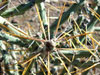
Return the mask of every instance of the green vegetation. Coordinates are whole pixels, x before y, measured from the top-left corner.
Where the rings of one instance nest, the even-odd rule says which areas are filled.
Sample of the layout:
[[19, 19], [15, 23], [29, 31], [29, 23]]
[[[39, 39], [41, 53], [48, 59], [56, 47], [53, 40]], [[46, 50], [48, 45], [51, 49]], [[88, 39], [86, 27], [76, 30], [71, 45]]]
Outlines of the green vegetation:
[[[93, 36], [94, 34], [95, 36], [95, 31], [99, 32], [100, 28], [95, 26], [99, 23], [100, 11], [100, 9], [99, 0], [88, 1], [84, 0], [80, 0], [76, 2], [74, 1], [69, 1], [65, 2], [61, 1], [57, 2], [52, 2], [52, 1], [49, 3], [43, 0], [29, 0], [24, 3], [20, 3], [20, 5], [11, 8], [7, 8], [7, 4], [11, 2], [7, 0], [0, 0], [0, 29], [1, 27], [0, 34], [0, 73], [3, 74], [5, 73], [9, 75], [31, 75], [29, 74], [36, 75], [53, 75], [57, 74], [62, 75], [80, 75], [78, 74], [87, 75], [92, 69], [92, 74], [96, 74], [95, 72], [97, 68], [100, 68], [100, 52], [99, 50], [100, 42], [96, 40]], [[34, 32], [32, 32], [32, 25], [28, 23], [28, 33], [20, 28], [16, 26], [6, 19], [8, 19], [17, 16], [25, 15], [24, 14], [29, 11], [37, 13], [38, 18], [35, 19], [38, 20], [39, 26], [39, 30], [38, 27], [38, 23], [36, 27], [37, 28], [33, 28]], [[58, 15], [59, 13], [59, 16], [53, 22], [53, 18], [50, 22], [50, 17], [55, 17], [50, 15]], [[55, 5], [62, 3], [63, 4], [58, 7]], [[50, 13], [50, 8], [53, 8], [51, 9], [56, 11], [54, 12], [54, 11]], [[34, 33], [35, 35], [36, 36], [31, 36], [30, 33]], [[30, 10], [34, 8], [34, 12]], [[35, 32], [36, 29], [39, 32]], [[56, 14], [54, 13], [56, 12], [58, 13]]]

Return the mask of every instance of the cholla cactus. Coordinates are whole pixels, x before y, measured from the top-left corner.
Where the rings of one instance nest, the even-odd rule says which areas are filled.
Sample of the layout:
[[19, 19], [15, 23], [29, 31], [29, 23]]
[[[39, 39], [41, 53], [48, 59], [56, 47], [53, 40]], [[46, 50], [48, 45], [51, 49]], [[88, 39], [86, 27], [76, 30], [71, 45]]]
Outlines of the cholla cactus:
[[[0, 36], [0, 52], [2, 56], [1, 59], [2, 59], [0, 67], [1, 66], [2, 66], [0, 69], [3, 75], [5, 73], [11, 75], [20, 75], [39, 74], [44, 75], [49, 74], [47, 75], [56, 74], [78, 75], [80, 74], [87, 75], [87, 73], [88, 75], [90, 68], [94, 74], [95, 72], [94, 68], [100, 68], [99, 57], [99, 49], [100, 43], [92, 36], [95, 35], [95, 30], [99, 30], [100, 29], [94, 26], [99, 22], [100, 11], [99, 2], [98, 0], [94, 0], [90, 2], [89, 0], [85, 1], [86, 0], [70, 1], [58, 1], [55, 3], [54, 1], [46, 2], [50, 0], [43, 1], [45, 0], [27, 0], [25, 3], [21, 2], [21, 4], [13, 8], [9, 8], [5, 10], [6, 11], [1, 10], [0, 17], [0, 25], [1, 29]], [[32, 25], [28, 22], [26, 27], [28, 28], [26, 32], [23, 26], [23, 30], [15, 26], [7, 20], [5, 18], [13, 17], [14, 16], [26, 15], [28, 11], [34, 12], [35, 21], [36, 22], [32, 21]], [[60, 4], [61, 3], [60, 7], [55, 6]], [[58, 16], [56, 17], [50, 15], [52, 15]], [[33, 24], [37, 24], [34, 27]], [[28, 13], [28, 15], [32, 15], [30, 14]], [[2, 7], [1, 5], [0, 8]]]

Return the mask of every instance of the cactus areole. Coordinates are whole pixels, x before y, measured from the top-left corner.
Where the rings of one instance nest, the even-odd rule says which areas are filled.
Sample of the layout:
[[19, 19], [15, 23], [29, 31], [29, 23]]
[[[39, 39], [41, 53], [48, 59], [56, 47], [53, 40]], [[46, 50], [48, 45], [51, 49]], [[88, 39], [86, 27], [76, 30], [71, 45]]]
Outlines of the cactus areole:
[[45, 51], [49, 52], [47, 51], [53, 51], [56, 45], [54, 41], [52, 40], [48, 40], [50, 41], [46, 41], [45, 44]]

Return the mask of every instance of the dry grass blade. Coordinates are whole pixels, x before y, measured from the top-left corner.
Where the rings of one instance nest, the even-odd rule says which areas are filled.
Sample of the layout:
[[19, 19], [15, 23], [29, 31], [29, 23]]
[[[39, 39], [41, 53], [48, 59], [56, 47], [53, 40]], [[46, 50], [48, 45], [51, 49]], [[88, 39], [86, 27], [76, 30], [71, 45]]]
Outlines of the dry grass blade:
[[71, 74], [65, 64], [63, 60], [62, 59], [58, 57], [58, 58], [61, 62], [65, 69], [68, 73], [68, 75], [72, 75]]
[[61, 1], [56, 2], [58, 3], [63, 2], [63, 3], [67, 2], [65, 3], [71, 4], [75, 4], [77, 2], [75, 1], [70, 1], [66, 0], [65, 2], [65, 0], [61, 0]]
[[37, 13], [39, 18], [40, 24], [41, 29], [44, 35], [46, 40], [47, 40], [46, 33], [44, 28], [43, 23], [40, 16], [38, 7], [39, 6], [35, 5]]
[[50, 53], [48, 51], [48, 75], [50, 75], [50, 55], [49, 57]]
[[37, 54], [32, 56], [27, 59], [23, 62], [22, 62], [19, 64], [24, 65], [36, 58], [41, 54], [39, 53]]
[[[96, 33], [94, 32], [88, 32], [86, 33], [80, 34], [78, 35], [66, 37], [66, 40], [75, 38], [76, 37], [85, 36], [86, 35]], [[65, 37], [68, 33], [65, 33], [64, 35], [57, 40], [58, 41]]]
[[0, 10], [1, 8], [4, 9], [2, 7], [9, 1], [6, 0], [2, 0], [4, 1], [0, 3]]
[[82, 35], [82, 32], [79, 26], [73, 17], [73, 20], [75, 24]]
[[53, 56], [52, 55], [51, 53], [50, 56], [53, 61], [54, 60], [55, 60]]
[[71, 62], [71, 60], [62, 53], [60, 53], [70, 64]]
[[47, 66], [44, 62], [42, 58], [40, 57], [39, 57], [44, 66], [49, 74], [51, 74], [51, 73]]
[[[44, 72], [44, 67], [41, 67], [43, 66], [39, 63], [41, 62], [38, 62], [42, 71], [44, 75], [46, 75], [45, 70]], [[40, 71], [36, 73], [42, 72]]]
[[[61, 35], [58, 36], [57, 39], [60, 40], [65, 37], [66, 35], [69, 35], [70, 32], [72, 32], [73, 30], [70, 30], [69, 32], [66, 33], [66, 32], [62, 32]], [[62, 36], [61, 36], [62, 35]]]
[[66, 66], [64, 62], [59, 55], [57, 51], [58, 50], [55, 50], [56, 54], [57, 54], [58, 58], [61, 62], [65, 69], [68, 73], [68, 75], [72, 75], [71, 74]]
[[97, 63], [85, 69], [80, 72], [79, 72], [74, 75], [79, 75], [79, 74], [84, 72], [92, 68], [93, 68], [99, 64], [100, 64], [100, 63]]
[[71, 40], [68, 41], [65, 37], [66, 40], [67, 45], [68, 44], [70, 48], [72, 48], [71, 43], [70, 44]]
[[[74, 50], [78, 51], [82, 50], [87, 51], [89, 49], [83, 48], [57, 48], [57, 50]], [[96, 49], [91, 49], [89, 50], [94, 51]]]
[[47, 5], [51, 8], [49, 9], [55, 10], [60, 12], [60, 10], [54, 6], [50, 4], [47, 3]]
[[91, 38], [92, 42], [93, 49], [95, 49], [95, 46], [93, 38], [92, 40]]
[[100, 16], [100, 15], [95, 11], [91, 8], [89, 8], [91, 12], [98, 16], [99, 18]]
[[71, 39], [71, 43], [72, 45], [76, 50], [76, 47], [73, 41]]
[[27, 27], [28, 30], [27, 31], [32, 38], [32, 31], [31, 31], [33, 27], [31, 26], [29, 22], [27, 22], [28, 29]]
[[22, 75], [25, 75], [28, 69], [32, 62], [32, 59], [27, 66], [28, 67], [25, 67], [23, 72]]
[[57, 25], [56, 29], [55, 36], [56, 37], [58, 30], [60, 23], [62, 17], [62, 13], [63, 14], [66, 3], [64, 3], [64, 5], [61, 11], [59, 19]]
[[[92, 37], [94, 36], [88, 35], [96, 44], [100, 46], [100, 43], [95, 40], [96, 39]], [[84, 32], [85, 32], [85, 31], [84, 30]]]
[[100, 43], [95, 40], [92, 36], [88, 35], [96, 44], [100, 46]]
[[[0, 21], [0, 24], [3, 24], [1, 25], [0, 26], [9, 30], [7, 31], [11, 31], [10, 32], [19, 34], [20, 32], [20, 35], [24, 36], [28, 36], [28, 34], [27, 34], [19, 28], [15, 27], [14, 25], [9, 22], [7, 22], [9, 21], [0, 16], [0, 19], [3, 21]], [[4, 26], [4, 24], [5, 24], [5, 25]], [[5, 28], [5, 26], [6, 26], [6, 27]]]
[[12, 25], [10, 25], [10, 26], [21, 33], [25, 36], [27, 36], [29, 35], [25, 33], [25, 32], [18, 28]]
[[7, 50], [10, 51], [19, 51], [17, 52], [22, 51], [27, 51], [25, 50]]
[[96, 58], [98, 58], [97, 55], [94, 54], [91, 50], [86, 47], [83, 43], [76, 39], [77, 42], [86, 49], [88, 50], [86, 51], [88, 51]]
[[75, 73], [81, 70], [82, 69], [77, 68], [79, 67], [74, 66], [74, 67], [76, 70], [77, 71], [72, 71], [71, 74]]
[[18, 62], [19, 64], [20, 62], [24, 57], [24, 55], [28, 56], [26, 54], [30, 49], [29, 48], [30, 48], [32, 44], [28, 46], [30, 47], [28, 48], [27, 51], [26, 49], [24, 53], [20, 58]]
[[19, 69], [20, 70], [10, 69], [8, 70], [5, 71], [15, 71], [13, 72], [18, 71], [20, 72], [21, 71], [24, 71]]
[[36, 41], [41, 42], [45, 42], [45, 40], [43, 40], [31, 37], [27, 36], [29, 37], [26, 37], [14, 34], [6, 32], [6, 33], [19, 38], [23, 39], [27, 39]]
[[91, 13], [93, 13], [96, 18], [100, 21], [99, 16], [100, 18], [100, 15], [91, 8], [89, 8]]
[[24, 58], [24, 54], [25, 56], [26, 54], [29, 50], [28, 48], [20, 58], [18, 62], [20, 65], [21, 60]]
[[7, 31], [11, 31], [9, 28], [4, 25], [0, 23], [0, 27], [1, 27], [7, 30]]
[[72, 39], [76, 37], [84, 36], [89, 34], [93, 34], [95, 32], [88, 32], [86, 33], [85, 33], [73, 36], [67, 37], [66, 36], [67, 41], [68, 39]]

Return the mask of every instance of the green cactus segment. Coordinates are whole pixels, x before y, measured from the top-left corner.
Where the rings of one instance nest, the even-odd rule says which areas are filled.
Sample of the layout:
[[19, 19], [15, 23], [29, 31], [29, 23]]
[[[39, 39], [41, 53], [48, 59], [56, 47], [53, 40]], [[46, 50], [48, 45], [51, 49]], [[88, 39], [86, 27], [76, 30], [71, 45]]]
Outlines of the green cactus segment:
[[42, 1], [39, 5], [38, 3], [40, 15], [43, 22], [44, 27], [45, 26], [49, 25], [48, 24], [46, 13], [45, 6], [43, 2]]
[[25, 13], [25, 11], [29, 10], [31, 7], [35, 5], [35, 3], [39, 3], [45, 1], [43, 0], [34, 0], [32, 1], [27, 2], [29, 3], [19, 5], [19, 6], [12, 8], [10, 8], [1, 14], [2, 17], [9, 17], [17, 15], [21, 15]]
[[[0, 15], [0, 27], [1, 27], [5, 30], [11, 32], [9, 33], [15, 34], [20, 36], [24, 36], [27, 37], [28, 36], [24, 31], [19, 28], [16, 27], [12, 24], [2, 17]], [[20, 38], [22, 41], [30, 43], [28, 42], [32, 42], [29, 40], [25, 39], [21, 38], [23, 39]]]
[[[69, 65], [73, 65], [81, 68], [89, 68], [87, 67], [94, 65], [92, 64], [98, 63], [91, 60], [86, 63], [86, 61], [81, 62], [79, 58], [84, 58], [82, 57], [89, 58], [91, 55], [91, 53], [87, 51], [82, 50], [80, 51], [76, 51], [72, 52], [74, 51], [72, 50], [67, 51], [69, 50], [65, 51], [67, 50], [61, 50], [60, 52], [59, 50], [59, 55], [61, 53], [62, 55], [62, 53], [67, 57], [70, 59], [72, 59], [72, 58], [75, 54], [75, 59], [74, 57], [75, 60], [70, 63], [68, 63], [70, 62], [66, 60], [65, 63]], [[99, 66], [95, 66], [98, 68], [100, 68], [100, 64], [97, 65]], [[59, 60], [55, 58], [55, 62]], [[56, 55], [56, 52], [52, 53]], [[63, 57], [62, 59], [64, 59]], [[99, 50], [99, 52], [100, 52], [100, 51]], [[54, 62], [53, 61], [53, 63], [54, 63]]]
[[98, 65], [94, 67], [99, 68], [100, 68], [100, 64], [96, 63], [98, 62], [90, 61], [86, 62], [86, 61], [81, 62], [80, 60], [76, 60], [71, 63], [72, 64], [75, 66], [76, 66], [80, 68], [84, 68], [82, 69], [87, 68], [95, 64], [96, 64]]
[[[11, 24], [10, 22], [7, 21], [7, 20], [0, 16], [0, 24], [2, 24], [2, 25], [0, 25], [0, 27], [4, 28], [5, 30], [13, 32], [14, 34], [25, 36], [23, 33], [25, 33], [25, 32]], [[6, 28], [8, 28], [6, 29]], [[8, 29], [8, 30], [7, 29]]]
[[[97, 25], [95, 24], [99, 21], [98, 20], [95, 16], [93, 16], [91, 21], [87, 26], [87, 30], [91, 31], [93, 29], [94, 25]], [[98, 6], [98, 8], [97, 13], [100, 14], [100, 6]]]
[[[94, 16], [92, 16], [92, 18], [90, 22], [88, 23], [87, 28], [88, 31], [94, 31], [95, 29], [95, 27], [94, 27], [97, 23], [99, 20]], [[85, 39], [85, 37], [81, 37], [80, 40], [82, 43]], [[98, 8], [97, 13], [100, 14], [100, 6], [98, 6]]]
[[18, 38], [11, 36], [8, 34], [1, 32], [0, 33], [0, 40], [3, 40], [7, 42], [12, 44], [16, 44], [23, 47], [27, 47], [27, 44], [26, 44], [21, 40]]
[[[75, 58], [90, 57], [91, 55], [91, 53], [87, 51], [82, 50], [80, 51], [74, 51], [73, 53], [73, 50], [62, 50], [60, 51], [59, 52], [59, 53], [63, 53], [65, 55], [70, 58], [72, 58], [72, 57], [75, 53]], [[54, 54], [56, 54], [55, 51]]]
[[[0, 42], [0, 52], [1, 52], [3, 57], [2, 58], [4, 61], [5, 69], [6, 73], [8, 73], [10, 75], [19, 75], [18, 71], [13, 72], [15, 71], [7, 71], [10, 70], [14, 69], [18, 70], [18, 66], [16, 65], [15, 64], [12, 68], [11, 63], [12, 59], [13, 60], [12, 56], [9, 54], [7, 50], [5, 45], [3, 43], [1, 39]], [[17, 68], [14, 68], [15, 67]], [[10, 61], [10, 60], [11, 60], [11, 61]]]
[[[80, 38], [80, 41], [85, 39], [85, 37], [81, 36], [76, 36], [80, 34], [79, 30], [78, 29], [77, 30], [78, 26], [76, 27], [73, 26], [76, 24], [72, 23], [73, 20], [72, 19], [70, 24], [72, 24], [71, 27], [69, 26], [64, 33], [68, 32], [71, 28], [72, 29], [71, 34], [70, 32], [68, 36], [69, 36], [70, 36], [68, 40], [61, 39], [61, 41], [59, 37], [63, 37], [63, 33], [59, 36], [57, 37], [58, 41], [54, 38], [49, 38], [52, 40], [44, 40], [46, 41], [42, 42], [44, 36], [37, 35], [32, 37], [35, 37], [39, 39], [40, 39], [41, 42], [35, 41], [31, 39], [26, 39], [30, 36], [29, 35], [20, 29], [14, 26], [9, 22], [5, 19], [2, 17], [9, 17], [23, 14], [33, 6], [36, 4], [38, 4], [40, 15], [43, 22], [43, 24], [45, 29], [45, 31], [48, 24], [48, 18], [47, 20], [46, 10], [45, 6], [43, 2], [45, 0], [27, 0], [29, 1], [25, 4], [21, 4], [15, 8], [10, 8], [1, 14], [0, 19], [0, 26], [3, 30], [1, 30], [0, 35], [0, 53], [2, 56], [3, 62], [5, 71], [8, 75], [24, 75], [35, 74], [42, 75], [44, 71], [45, 75], [50, 71], [54, 75], [56, 71], [58, 75], [59, 74], [61, 73], [61, 75], [66, 74], [67, 74], [65, 70], [67, 66], [68, 68], [69, 66], [68, 70], [72, 73], [72, 70], [70, 69], [73, 69], [77, 67], [82, 69], [81, 74], [85, 68], [85, 70], [89, 69], [83, 74], [87, 74], [89, 70], [93, 68], [94, 67], [90, 67], [93, 66], [97, 68], [100, 68], [99, 58], [98, 56], [100, 53], [100, 51], [96, 41], [95, 40], [93, 45], [92, 43], [94, 42], [89, 42], [89, 45], [85, 44], [86, 45], [82, 45], [85, 43], [80, 43], [79, 40]], [[83, 3], [87, 0], [76, 0], [77, 2], [78, 3], [74, 3], [67, 11], [63, 12], [60, 24], [60, 26], [69, 18], [71, 14], [75, 13], [75, 15], [77, 14], [76, 18], [74, 19], [76, 20], [79, 27], [80, 30], [84, 30], [87, 29], [87, 32], [92, 30], [92, 28], [100, 30], [100, 28], [97, 28], [93, 26], [96, 25], [98, 21], [98, 20], [93, 14], [93, 13], [88, 10], [89, 9], [84, 6], [88, 4]], [[59, 18], [53, 22], [50, 27], [51, 31], [50, 37], [55, 37], [54, 34], [55, 31], [59, 20]], [[100, 7], [98, 1], [100, 0], [95, 0], [94, 3], [96, 5], [92, 6], [88, 6], [95, 10], [97, 10], [97, 13], [100, 14]], [[34, 55], [37, 55], [37, 57], [39, 52], [40, 59], [37, 58], [39, 57], [33, 58]], [[81, 15], [85, 13], [90, 17], [88, 18], [87, 18], [83, 15]], [[74, 72], [78, 75], [79, 70], [77, 72], [73, 70], [74, 71], [73, 74], [74, 75]], [[59, 59], [61, 58], [63, 63], [60, 63]], [[24, 51], [20, 51], [21, 49], [27, 49]], [[18, 52], [14, 52], [18, 49], [20, 50]], [[85, 12], [84, 12], [83, 8], [86, 8]], [[69, 40], [71, 36], [73, 40]], [[20, 72], [17, 70], [22, 70], [22, 72]], [[19, 64], [17, 61], [20, 59]], [[67, 38], [67, 35], [64, 34], [64, 37], [65, 35]], [[63, 31], [63, 28], [61, 28], [62, 30], [60, 31]], [[90, 40], [87, 39], [86, 42]], [[11, 70], [16, 70], [14, 71], [9, 71]], [[5, 31], [4, 30], [7, 31], [8, 32], [3, 32]], [[8, 45], [6, 47], [5, 43], [6, 44]], [[82, 7], [83, 9], [79, 8]], [[59, 30], [58, 33], [60, 34]], [[6, 41], [7, 43], [3, 42]], [[76, 49], [79, 48], [80, 50]], [[75, 38], [73, 37], [74, 35], [75, 37]], [[8, 46], [9, 43], [10, 46]], [[10, 50], [10, 51], [7, 50], [11, 49]], [[40, 58], [44, 57], [43, 58], [43, 59]], [[87, 21], [86, 23], [84, 22]], [[23, 37], [28, 37], [26, 38]], [[92, 56], [94, 55], [95, 57]], [[90, 58], [91, 56], [91, 60]]]
[[100, 31], [100, 27], [94, 27], [95, 32], [96, 31]]
[[32, 2], [39, 3], [46, 1], [44, 0], [32, 0]]
[[[80, 3], [74, 4], [68, 9], [70, 10], [65, 11], [62, 16], [62, 18], [60, 24], [60, 25], [64, 23], [69, 17], [72, 12], [76, 12], [80, 7], [81, 6], [83, 5], [85, 0], [81, 0]], [[57, 24], [59, 19], [57, 19], [51, 26], [50, 28], [52, 32], [53, 33], [56, 29]]]

